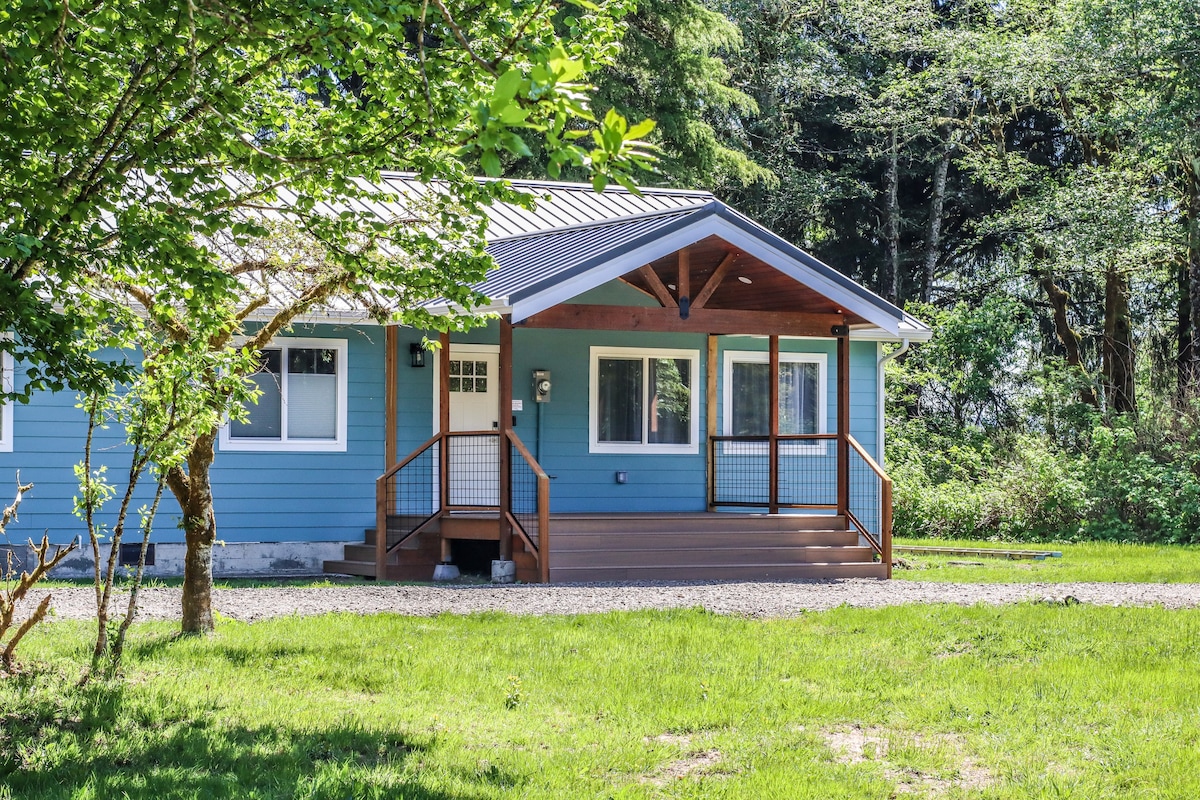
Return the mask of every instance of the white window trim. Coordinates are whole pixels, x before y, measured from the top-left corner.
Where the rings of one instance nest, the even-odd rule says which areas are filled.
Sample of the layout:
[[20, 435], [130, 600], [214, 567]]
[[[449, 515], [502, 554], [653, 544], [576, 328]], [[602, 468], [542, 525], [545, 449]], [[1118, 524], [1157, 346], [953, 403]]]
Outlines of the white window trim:
[[[220, 430], [219, 445], [222, 451], [263, 452], [345, 452], [347, 448], [348, 406], [348, 376], [349, 372], [348, 343], [346, 339], [280, 337], [273, 340], [262, 349], [314, 348], [335, 350], [338, 355], [337, 385], [336, 389], [337, 405], [336, 438], [332, 440], [298, 440], [232, 437], [228, 421]], [[281, 435], [286, 435], [287, 419], [287, 378], [283, 378], [281, 405]], [[282, 374], [286, 376], [287, 360], [285, 354], [281, 359]]]
[[[751, 351], [725, 350], [723, 360], [722, 397], [722, 428], [724, 435], [732, 435], [733, 399], [733, 363], [770, 363], [770, 354], [766, 351]], [[815, 363], [818, 368], [818, 387], [817, 434], [826, 434], [828, 430], [828, 355], [823, 353], [779, 352], [779, 363]], [[827, 442], [820, 441], [807, 444], [792, 442], [781, 443], [781, 450], [785, 453], [823, 455], [827, 454]], [[766, 442], [724, 442], [724, 452], [741, 453], [766, 452], [768, 447]]]
[[[699, 416], [698, 412], [699, 350], [592, 346], [590, 350], [589, 405], [589, 453], [648, 454], [699, 454]], [[690, 362], [691, 384], [689, 388], [689, 444], [633, 443], [618, 443], [600, 442], [598, 438], [599, 360], [605, 357], [635, 359], [666, 358], [685, 359]], [[649, 382], [643, 379], [643, 409], [649, 409]], [[642, 435], [646, 436], [645, 424]]]
[[[0, 452], [13, 452], [13, 412], [16, 404], [0, 399], [0, 406], [4, 406], [0, 418]], [[11, 353], [6, 352], [0, 352], [0, 392], [7, 393], [13, 391], [14, 370]], [[0, 335], [0, 338], [9, 339], [9, 335]]]

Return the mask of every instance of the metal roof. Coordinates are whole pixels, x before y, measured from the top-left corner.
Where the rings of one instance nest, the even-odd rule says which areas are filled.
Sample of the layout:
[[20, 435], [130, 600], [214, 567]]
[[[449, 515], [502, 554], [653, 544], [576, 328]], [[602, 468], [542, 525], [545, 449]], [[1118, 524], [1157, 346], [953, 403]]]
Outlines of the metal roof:
[[563, 272], [576, 272], [592, 260], [632, 245], [671, 225], [703, 211], [707, 205], [631, 216], [621, 219], [582, 225], [502, 239], [491, 244], [487, 250], [498, 265], [477, 288], [489, 297], [514, 299], [527, 294], [536, 287], [552, 281]]
[[[701, 206], [715, 199], [710, 192], [651, 188], [636, 194], [614, 184], [601, 192], [595, 192], [590, 184], [511, 180], [512, 187], [535, 198], [533, 210], [499, 202], [485, 209], [488, 220], [487, 239], [493, 241], [504, 238], [650, 213]], [[387, 220], [410, 216], [404, 198], [416, 199], [440, 189], [440, 182], [423, 183], [412, 173], [382, 173], [378, 184], [360, 180], [360, 185], [381, 196], [395, 195], [396, 201], [381, 201], [368, 206], [360, 201], [352, 201], [358, 210], [367, 210]]]

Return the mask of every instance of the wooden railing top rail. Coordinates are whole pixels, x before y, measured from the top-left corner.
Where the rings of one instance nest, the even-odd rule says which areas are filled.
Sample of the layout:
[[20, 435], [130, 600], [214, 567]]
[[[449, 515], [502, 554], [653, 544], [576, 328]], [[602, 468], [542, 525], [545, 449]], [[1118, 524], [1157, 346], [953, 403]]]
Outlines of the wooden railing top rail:
[[[710, 441], [758, 442], [769, 442], [772, 436], [764, 434], [762, 435], [713, 435], [708, 437]], [[799, 440], [837, 440], [837, 434], [779, 434], [775, 438], [782, 441]]]
[[442, 438], [442, 434], [436, 434], [413, 451], [404, 459], [400, 461], [385, 471], [376, 481], [381, 481], [392, 477], [401, 469], [418, 457], [427, 449]]
[[499, 436], [499, 430], [494, 429], [492, 430], [455, 431], [446, 432], [446, 437], [465, 436]]
[[847, 436], [847, 440], [850, 445], [879, 478], [890, 483], [891, 479], [875, 460], [866, 452], [853, 436]]
[[510, 428], [506, 430], [507, 437], [538, 478], [548, 478], [549, 477], [537, 461], [529, 452], [523, 442], [513, 429]]

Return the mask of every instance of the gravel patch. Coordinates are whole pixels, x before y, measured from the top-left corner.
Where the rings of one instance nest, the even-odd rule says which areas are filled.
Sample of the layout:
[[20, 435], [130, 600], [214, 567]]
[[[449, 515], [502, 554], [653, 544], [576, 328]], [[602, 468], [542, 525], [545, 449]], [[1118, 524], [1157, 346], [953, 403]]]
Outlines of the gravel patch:
[[[1103, 606], [1161, 606], [1171, 609], [1200, 607], [1200, 584], [1064, 583], [1000, 584], [958, 584], [867, 579], [846, 579], [823, 581], [771, 582], [677, 582], [535, 585], [380, 586], [361, 584], [314, 588], [297, 587], [214, 589], [213, 610], [234, 620], [251, 621], [291, 615], [309, 616], [337, 612], [371, 614], [388, 612], [412, 616], [498, 612], [533, 615], [598, 613], [602, 612], [701, 607], [715, 613], [758, 618], [782, 618], [844, 606], [867, 608], [936, 603], [1001, 605], [1024, 602], [1081, 603]], [[32, 610], [47, 591], [53, 595], [51, 619], [77, 619], [94, 617], [94, 590], [75, 587], [32, 592], [24, 604]], [[180, 618], [180, 588], [147, 588], [140, 593], [139, 619], [175, 620]], [[122, 611], [125, 601], [118, 594], [113, 609]]]

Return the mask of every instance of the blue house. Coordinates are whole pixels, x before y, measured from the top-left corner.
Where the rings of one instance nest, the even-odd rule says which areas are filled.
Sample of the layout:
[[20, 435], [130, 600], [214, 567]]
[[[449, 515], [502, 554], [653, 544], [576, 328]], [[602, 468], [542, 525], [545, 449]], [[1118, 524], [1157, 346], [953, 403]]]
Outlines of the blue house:
[[[223, 428], [212, 474], [221, 540], [215, 574], [289, 575], [321, 572], [428, 581], [439, 565], [482, 566], [529, 581], [887, 576], [890, 571], [891, 483], [883, 469], [883, 385], [884, 343], [926, 340], [931, 331], [909, 315], [707, 194], [654, 188], [634, 193], [558, 183], [516, 183], [538, 198], [535, 210], [499, 205], [489, 213], [489, 250], [497, 265], [482, 284], [487, 322], [465, 333], [441, 334], [439, 348], [425, 350], [426, 331], [374, 325], [355, 309], [330, 307], [307, 316], [265, 350], [256, 380], [264, 395], [245, 420]], [[86, 421], [71, 395], [42, 393], [27, 405], [0, 406], [0, 475], [16, 473], [36, 484], [9, 539], [48, 532], [60, 544], [84, 532], [71, 510]], [[162, 520], [155, 534], [154, 573], [181, 573], [183, 535]], [[384, 175], [382, 192], [420, 191], [411, 176]], [[108, 431], [98, 457], [120, 464], [119, 434]], [[20, 368], [3, 362], [5, 385], [23, 380]]]

